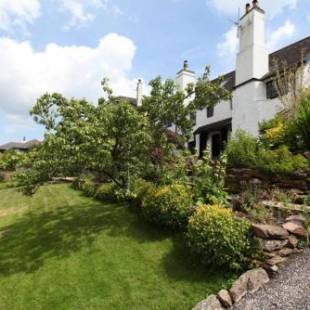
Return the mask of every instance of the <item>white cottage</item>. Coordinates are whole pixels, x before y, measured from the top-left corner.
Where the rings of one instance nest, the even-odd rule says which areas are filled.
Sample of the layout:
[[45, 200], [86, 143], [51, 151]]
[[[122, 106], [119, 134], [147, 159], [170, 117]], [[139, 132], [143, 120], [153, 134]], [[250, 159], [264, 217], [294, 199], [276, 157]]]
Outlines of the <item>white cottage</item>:
[[[224, 75], [225, 86], [232, 92], [232, 99], [230, 102], [224, 101], [218, 103], [215, 107], [197, 111], [195, 118], [192, 140], [188, 142], [189, 148], [196, 148], [201, 156], [208, 144], [213, 157], [217, 157], [220, 153], [231, 134], [234, 134], [238, 129], [242, 129], [257, 137], [260, 123], [264, 120], [273, 118], [280, 108], [280, 102], [274, 89], [272, 79], [273, 74], [272, 65], [275, 59], [285, 60], [288, 64], [293, 65], [299, 63], [302, 51], [305, 55], [310, 55], [310, 36], [271, 54], [268, 53], [265, 35], [265, 11], [259, 7], [258, 1], [254, 0], [251, 5], [247, 3], [245, 13], [240, 19], [238, 27], [239, 43], [239, 51], [236, 57], [236, 70]], [[185, 90], [188, 83], [195, 83], [195, 73], [189, 69], [187, 61], [185, 61], [182, 69], [177, 73], [176, 82], [180, 89]], [[141, 102], [143, 91], [143, 86], [140, 79], [137, 88], [137, 103]]]

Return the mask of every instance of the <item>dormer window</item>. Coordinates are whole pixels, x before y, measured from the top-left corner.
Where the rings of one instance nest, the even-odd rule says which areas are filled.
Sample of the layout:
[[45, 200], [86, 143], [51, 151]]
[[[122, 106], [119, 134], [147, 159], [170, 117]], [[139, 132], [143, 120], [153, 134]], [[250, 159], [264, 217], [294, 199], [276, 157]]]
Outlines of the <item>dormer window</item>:
[[214, 116], [214, 107], [207, 107], [207, 118], [210, 118]]
[[273, 81], [268, 81], [266, 84], [266, 95], [267, 99], [273, 99], [278, 97], [278, 93], [276, 89]]

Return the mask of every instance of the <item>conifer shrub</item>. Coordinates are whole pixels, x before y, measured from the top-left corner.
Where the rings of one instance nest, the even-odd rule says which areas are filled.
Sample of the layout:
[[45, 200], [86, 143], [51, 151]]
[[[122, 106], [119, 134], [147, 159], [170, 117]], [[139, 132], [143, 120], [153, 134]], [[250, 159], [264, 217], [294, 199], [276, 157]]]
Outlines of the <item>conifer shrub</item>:
[[142, 213], [146, 220], [152, 223], [174, 230], [185, 229], [189, 218], [193, 212], [192, 201], [191, 196], [188, 189], [184, 186], [179, 184], [172, 184], [174, 185], [162, 186], [157, 188], [153, 190], [148, 191], [145, 196], [143, 200], [142, 207]]
[[235, 218], [233, 212], [229, 209], [222, 208], [216, 205], [210, 206], [205, 205], [198, 208], [194, 214], [190, 217], [186, 236], [189, 247], [193, 254], [199, 256], [205, 264], [217, 267], [227, 267], [233, 270], [239, 270], [245, 268], [250, 261], [249, 258], [252, 252], [253, 246], [249, 221]]

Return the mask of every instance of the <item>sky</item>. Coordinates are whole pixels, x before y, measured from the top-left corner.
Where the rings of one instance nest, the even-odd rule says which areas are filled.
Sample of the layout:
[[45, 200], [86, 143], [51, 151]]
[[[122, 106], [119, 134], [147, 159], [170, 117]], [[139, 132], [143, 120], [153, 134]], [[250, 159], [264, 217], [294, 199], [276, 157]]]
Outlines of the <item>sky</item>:
[[[0, 144], [10, 141], [21, 141], [24, 137], [28, 140], [43, 137], [43, 128], [35, 124], [28, 113], [38, 97], [47, 92], [59, 92], [69, 98], [85, 98], [95, 103], [102, 94], [100, 83], [103, 77], [108, 77], [116, 95], [135, 96], [136, 83], [140, 77], [144, 80], [145, 86], [153, 78], [159, 75], [165, 78], [173, 78], [185, 59], [189, 61], [190, 68], [200, 75], [206, 65], [210, 65], [213, 77], [235, 69], [235, 55], [238, 49], [238, 41], [234, 23], [244, 11], [246, 1], [242, 0], [11, 0], [0, 0]], [[268, 47], [271, 52], [310, 35], [310, 0], [260, 0], [260, 5], [266, 12], [266, 30]]]

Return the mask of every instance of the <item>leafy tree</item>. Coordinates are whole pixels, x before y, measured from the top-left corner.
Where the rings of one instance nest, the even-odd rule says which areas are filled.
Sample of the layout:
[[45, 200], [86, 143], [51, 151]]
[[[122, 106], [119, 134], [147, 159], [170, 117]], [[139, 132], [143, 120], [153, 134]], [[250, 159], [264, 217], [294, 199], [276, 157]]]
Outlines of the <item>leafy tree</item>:
[[123, 101], [116, 103], [109, 92], [108, 100], [101, 100], [99, 104], [95, 106], [85, 100], [78, 100], [74, 99], [68, 100], [59, 94], [46, 94], [39, 99], [31, 112], [36, 122], [45, 126], [46, 132], [44, 143], [30, 154], [29, 160], [23, 164], [29, 169], [18, 178], [25, 186], [27, 193], [33, 193], [38, 185], [56, 176], [77, 175], [85, 171], [95, 172], [99, 178], [110, 179], [122, 188], [129, 188], [130, 176], [137, 175], [143, 170], [143, 166], [148, 162], [150, 136], [148, 119], [137, 111], [130, 103]]
[[87, 172], [95, 173], [99, 179], [112, 181], [123, 189], [129, 189], [131, 179], [145, 173], [152, 162], [156, 168], [163, 168], [162, 162], [167, 162], [173, 155], [174, 144], [171, 140], [173, 135], [167, 131], [166, 124], [170, 122], [175, 124], [176, 128], [175, 136], [184, 140], [179, 142], [182, 146], [191, 133], [192, 123], [189, 116], [192, 112], [207, 106], [212, 106], [221, 100], [229, 98], [230, 94], [222, 85], [222, 78], [210, 82], [208, 68], [203, 77], [198, 80], [196, 86], [190, 84], [185, 92], [179, 91], [173, 81], [169, 80], [162, 82], [161, 78], [154, 79], [150, 84], [152, 88], [151, 96], [144, 98], [142, 107], [138, 109], [130, 103], [115, 97], [105, 78], [102, 82], [104, 97], [98, 100], [98, 105], [93, 105], [85, 100], [67, 99], [60, 94], [46, 94], [39, 98], [32, 110], [31, 114], [36, 122], [44, 126], [46, 130], [44, 143], [32, 152], [24, 163], [27, 170], [19, 176], [20, 183], [27, 186], [25, 188], [28, 193], [33, 193], [38, 185], [57, 176], [72, 176]]
[[[192, 134], [193, 122], [190, 116], [198, 110], [214, 106], [222, 100], [229, 100], [232, 94], [227, 90], [223, 84], [224, 81], [222, 76], [215, 80], [210, 80], [210, 68], [207, 67], [202, 77], [198, 78], [196, 84], [189, 84], [184, 92], [178, 89], [176, 83], [172, 80], [163, 81], [160, 76], [150, 82], [151, 89], [150, 96], [144, 97], [140, 110], [148, 117], [151, 127], [153, 147], [153, 161], [155, 173], [160, 174], [164, 169], [164, 165], [171, 157], [177, 139], [182, 141], [177, 142], [184, 146]], [[172, 133], [167, 130], [167, 124], [173, 124], [176, 132]], [[173, 139], [170, 138], [174, 135]]]
[[17, 150], [9, 150], [0, 155], [0, 170], [14, 171], [22, 160], [25, 155], [24, 153], [16, 151]]

